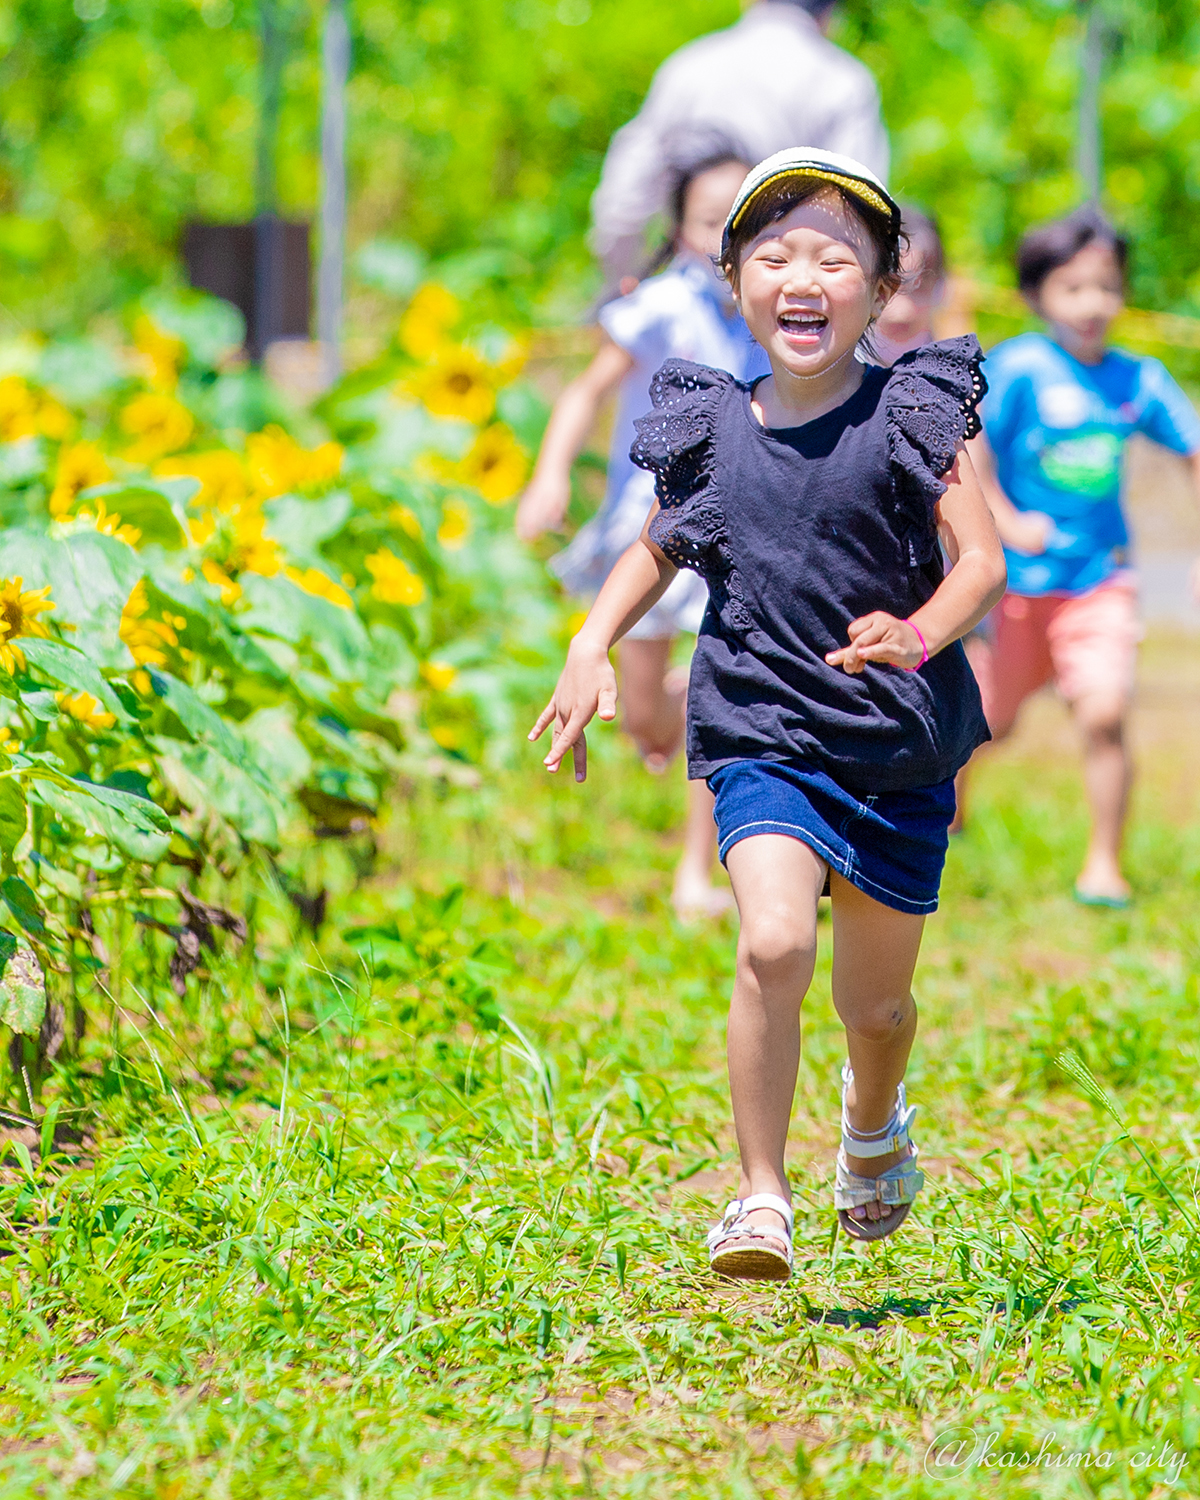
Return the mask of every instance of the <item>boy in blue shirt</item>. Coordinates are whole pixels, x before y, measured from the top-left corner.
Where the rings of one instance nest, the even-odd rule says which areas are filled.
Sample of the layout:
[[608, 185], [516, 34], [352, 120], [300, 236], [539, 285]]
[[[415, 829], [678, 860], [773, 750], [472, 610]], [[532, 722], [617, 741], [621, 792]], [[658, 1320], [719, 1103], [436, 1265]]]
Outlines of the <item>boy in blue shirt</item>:
[[1006, 552], [1008, 591], [993, 615], [993, 639], [973, 642], [971, 653], [992, 734], [998, 741], [1011, 730], [1024, 699], [1052, 678], [1072, 711], [1083, 740], [1085, 782], [1092, 815], [1092, 837], [1074, 892], [1084, 904], [1124, 907], [1131, 893], [1118, 865], [1131, 776], [1125, 729], [1140, 636], [1135, 577], [1130, 564], [1128, 530], [1120, 498], [1124, 446], [1135, 431], [1188, 458], [1200, 491], [1200, 418], [1161, 362], [1106, 347], [1109, 328], [1123, 307], [1128, 244], [1095, 209], [1087, 208], [1028, 233], [1017, 251], [1019, 287], [1048, 330], [1007, 340], [989, 353], [986, 364], [989, 391], [982, 408], [984, 433], [969, 446]]

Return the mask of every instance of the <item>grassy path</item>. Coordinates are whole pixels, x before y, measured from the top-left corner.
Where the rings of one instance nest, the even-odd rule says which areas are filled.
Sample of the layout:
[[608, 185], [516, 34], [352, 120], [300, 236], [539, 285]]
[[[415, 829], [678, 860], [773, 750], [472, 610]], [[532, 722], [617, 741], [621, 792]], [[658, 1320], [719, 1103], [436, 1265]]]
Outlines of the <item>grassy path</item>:
[[[828, 933], [809, 1011], [792, 1149], [799, 1206], [796, 1278], [783, 1290], [716, 1286], [704, 1272], [699, 1236], [734, 1181], [721, 1050], [734, 929], [680, 930], [665, 905], [678, 787], [645, 778], [612, 736], [600, 738], [588, 792], [518, 774], [480, 793], [421, 794], [388, 829], [389, 870], [343, 899], [317, 950], [299, 938], [265, 886], [257, 893], [258, 955], [229, 960], [184, 1007], [159, 991], [127, 997], [93, 1041], [89, 1073], [60, 1085], [64, 1108], [87, 1106], [93, 1123], [82, 1146], [41, 1155], [33, 1135], [14, 1131], [0, 1187], [0, 1495], [187, 1497], [805, 1496], [1156, 1495], [1196, 1493], [1200, 1431], [1197, 1145], [1200, 649], [1149, 646], [1138, 725], [1143, 771], [1129, 865], [1140, 899], [1129, 915], [1082, 912], [1068, 898], [1084, 829], [1069, 735], [1048, 701], [980, 776], [970, 832], [956, 845], [917, 979], [922, 1026], [910, 1078], [929, 1186], [905, 1234], [870, 1254], [831, 1234], [830, 1195], [840, 1040], [828, 999]], [[1114, 1100], [1134, 1139], [1056, 1064], [1064, 1049], [1076, 1053]]]

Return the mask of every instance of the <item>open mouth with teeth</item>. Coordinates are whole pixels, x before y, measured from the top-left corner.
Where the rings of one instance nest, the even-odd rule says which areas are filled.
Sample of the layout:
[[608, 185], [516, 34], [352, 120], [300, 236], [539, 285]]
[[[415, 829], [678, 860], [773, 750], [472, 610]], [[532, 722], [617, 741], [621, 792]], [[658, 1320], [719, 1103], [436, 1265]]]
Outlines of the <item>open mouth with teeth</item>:
[[787, 309], [780, 313], [777, 320], [781, 332], [788, 338], [789, 342], [803, 344], [818, 344], [830, 320], [820, 312], [804, 309]]

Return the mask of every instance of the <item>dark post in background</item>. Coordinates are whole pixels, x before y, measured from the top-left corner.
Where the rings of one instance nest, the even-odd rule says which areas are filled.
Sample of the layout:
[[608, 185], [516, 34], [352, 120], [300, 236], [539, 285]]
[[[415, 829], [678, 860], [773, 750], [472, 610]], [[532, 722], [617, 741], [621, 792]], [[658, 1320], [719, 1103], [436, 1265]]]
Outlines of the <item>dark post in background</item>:
[[233, 303], [243, 313], [247, 329], [246, 348], [252, 360], [260, 361], [268, 345], [279, 339], [309, 337], [311, 300], [310, 232], [308, 223], [284, 220], [269, 213], [247, 223], [221, 224], [191, 223], [186, 227], [182, 250], [190, 284]]
[[268, 345], [280, 339], [309, 338], [311, 315], [311, 271], [308, 223], [285, 220], [279, 216], [276, 156], [278, 128], [291, 15], [285, 0], [259, 0], [260, 32], [259, 107], [255, 162], [255, 218], [251, 223], [217, 224], [190, 223], [186, 228], [182, 250], [191, 285], [225, 299], [239, 308], [246, 320], [248, 354], [260, 362]]

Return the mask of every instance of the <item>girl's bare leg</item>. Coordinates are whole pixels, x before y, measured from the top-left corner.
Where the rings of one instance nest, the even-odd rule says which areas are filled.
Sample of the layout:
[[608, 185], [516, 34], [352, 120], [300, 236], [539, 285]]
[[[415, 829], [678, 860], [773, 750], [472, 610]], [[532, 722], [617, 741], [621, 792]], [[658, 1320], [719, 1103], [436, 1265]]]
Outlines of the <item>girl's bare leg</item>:
[[[899, 912], [872, 899], [834, 872], [830, 877], [834, 950], [832, 984], [834, 1004], [846, 1030], [848, 1057], [855, 1077], [845, 1100], [850, 1124], [862, 1133], [876, 1132], [886, 1125], [895, 1105], [897, 1085], [903, 1080], [917, 1024], [917, 1013], [910, 987], [923, 931], [924, 917]], [[846, 1154], [850, 1169], [862, 1176], [875, 1177], [901, 1160], [900, 1152], [868, 1159]], [[889, 1207], [873, 1204], [851, 1211], [856, 1218], [878, 1219], [892, 1212]]]
[[687, 795], [687, 818], [685, 826], [683, 851], [676, 870], [672, 898], [677, 915], [684, 920], [700, 916], [717, 916], [732, 906], [732, 894], [723, 886], [713, 886], [712, 879], [717, 851], [717, 836], [713, 815], [714, 797], [703, 780], [688, 782]]
[[1081, 894], [1120, 900], [1128, 898], [1130, 889], [1119, 866], [1132, 772], [1125, 735], [1126, 705], [1122, 697], [1097, 693], [1078, 698], [1071, 707], [1084, 741], [1084, 780], [1092, 818], [1091, 836], [1085, 861], [1076, 885]]
[[623, 727], [634, 741], [648, 769], [661, 773], [682, 747], [685, 724], [686, 685], [670, 673], [671, 638], [623, 639], [618, 648], [621, 677], [621, 698], [623, 710]]
[[[744, 839], [728, 851], [727, 864], [741, 920], [736, 975], [728, 1023], [727, 1053], [733, 1113], [741, 1161], [740, 1198], [767, 1191], [790, 1201], [784, 1158], [800, 1054], [800, 1008], [812, 978], [816, 954], [817, 906], [828, 868], [808, 846], [786, 835], [766, 834]], [[782, 1218], [770, 1209], [752, 1212], [750, 1220], [768, 1230], [782, 1231]]]

